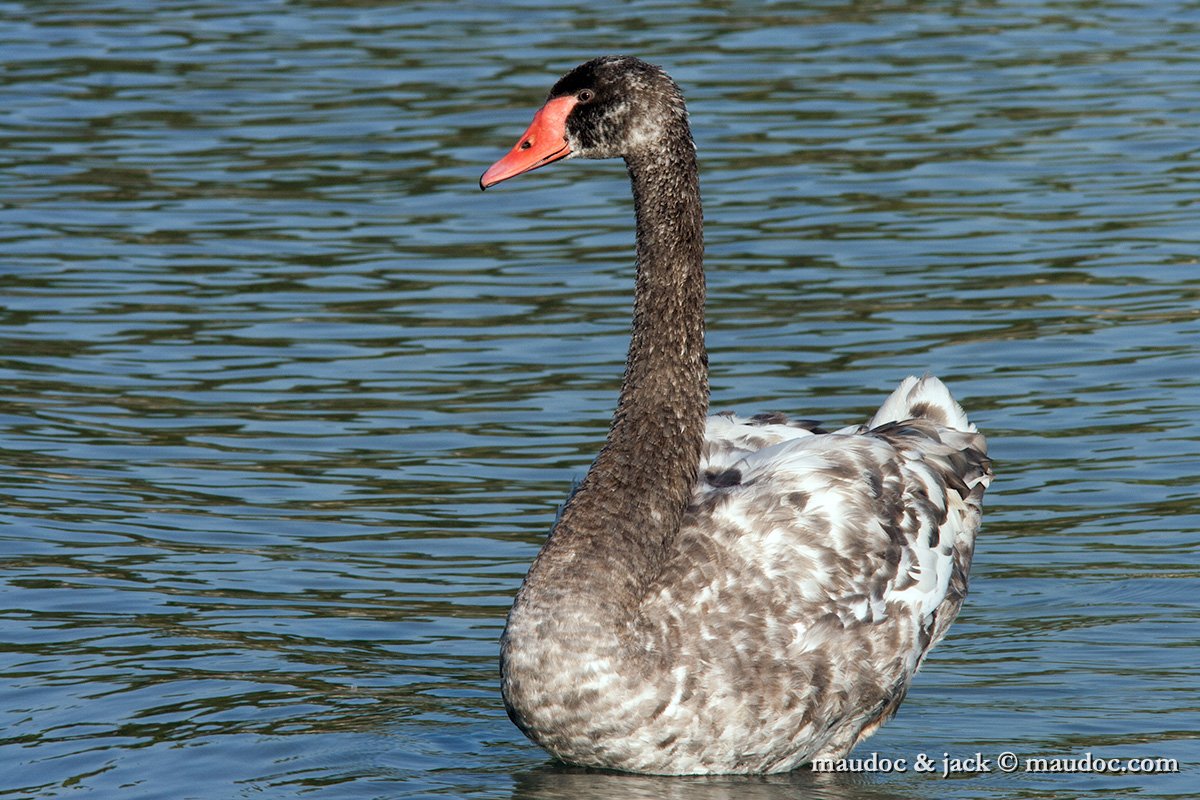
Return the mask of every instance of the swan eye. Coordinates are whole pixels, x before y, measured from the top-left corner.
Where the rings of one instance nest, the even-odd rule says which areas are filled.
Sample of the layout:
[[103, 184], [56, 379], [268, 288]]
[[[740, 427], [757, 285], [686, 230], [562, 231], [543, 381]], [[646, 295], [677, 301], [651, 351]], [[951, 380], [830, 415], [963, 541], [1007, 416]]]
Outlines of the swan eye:
[[595, 96], [595, 92], [589, 89], [584, 89], [577, 93], [577, 99], [580, 104], [585, 104], [591, 102]]

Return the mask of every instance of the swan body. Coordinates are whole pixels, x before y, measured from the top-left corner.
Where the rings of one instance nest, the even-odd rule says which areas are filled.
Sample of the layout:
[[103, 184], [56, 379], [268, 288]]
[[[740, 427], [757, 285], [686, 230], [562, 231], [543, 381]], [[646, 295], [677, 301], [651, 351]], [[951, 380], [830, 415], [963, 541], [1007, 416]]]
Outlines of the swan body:
[[567, 503], [514, 601], [501, 644], [502, 691], [510, 717], [526, 735], [562, 761], [588, 766], [657, 774], [766, 773], [790, 770], [817, 759], [841, 758], [895, 713], [925, 655], [943, 637], [964, 601], [984, 491], [992, 478], [985, 443], [940, 380], [907, 377], [866, 424], [832, 432], [779, 414], [707, 416], [707, 361], [703, 343], [703, 277], [699, 189], [686, 111], [676, 85], [658, 68], [631, 57], [605, 57], [580, 66], [560, 80], [516, 147], [481, 178], [482, 187], [570, 156], [625, 158], [633, 186], [638, 225], [638, 266], [633, 333], [621, 397], [605, 447]]

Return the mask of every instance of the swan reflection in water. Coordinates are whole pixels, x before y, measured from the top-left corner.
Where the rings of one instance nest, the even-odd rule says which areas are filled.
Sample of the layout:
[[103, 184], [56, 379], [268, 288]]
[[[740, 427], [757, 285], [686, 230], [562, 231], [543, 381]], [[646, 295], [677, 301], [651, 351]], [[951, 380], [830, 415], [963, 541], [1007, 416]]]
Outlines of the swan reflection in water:
[[515, 774], [511, 797], [515, 800], [798, 800], [910, 800], [918, 795], [901, 794], [878, 785], [878, 777], [866, 774], [819, 774], [805, 769], [780, 774], [753, 776], [701, 776], [669, 777], [610, 772], [556, 764], [547, 765]]

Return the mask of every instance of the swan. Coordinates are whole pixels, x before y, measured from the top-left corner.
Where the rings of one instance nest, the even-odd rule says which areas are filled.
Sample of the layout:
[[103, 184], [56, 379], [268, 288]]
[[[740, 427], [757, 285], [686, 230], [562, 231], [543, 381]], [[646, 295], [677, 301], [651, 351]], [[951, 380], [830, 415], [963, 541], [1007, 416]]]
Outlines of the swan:
[[517, 593], [501, 641], [501, 690], [508, 715], [525, 735], [564, 763], [650, 774], [775, 773], [818, 760], [838, 760], [895, 714], [926, 654], [946, 633], [964, 601], [984, 491], [992, 478], [985, 442], [943, 384], [934, 377], [907, 377], [866, 424], [830, 432], [780, 414], [709, 416], [701, 204], [695, 148], [681, 91], [663, 69], [627, 55], [591, 59], [560, 78], [513, 149], [481, 175], [481, 189], [569, 157], [624, 159], [632, 185], [636, 220], [636, 271], [633, 325], [622, 389], [606, 442], [588, 472], [570, 496]]

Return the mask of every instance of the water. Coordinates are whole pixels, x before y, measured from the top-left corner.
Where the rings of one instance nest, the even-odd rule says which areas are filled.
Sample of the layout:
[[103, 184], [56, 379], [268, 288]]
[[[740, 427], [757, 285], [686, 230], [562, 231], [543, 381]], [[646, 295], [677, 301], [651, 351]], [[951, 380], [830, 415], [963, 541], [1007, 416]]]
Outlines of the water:
[[[1197, 790], [1200, 405], [1198, 3], [677, 3], [575, 4], [180, 2], [0, 3], [0, 383], [0, 440], [5, 464], [0, 517], [0, 797], [208, 798], [321, 796], [966, 798], [1190, 795]], [[666, 65], [687, 90], [701, 154], [708, 223], [713, 408], [779, 409], [840, 424], [863, 419], [902, 376], [929, 370], [945, 379], [989, 436], [997, 468], [965, 613], [924, 668], [899, 716], [855, 755], [1032, 755], [1178, 758], [1178, 775], [872, 773], [848, 777], [684, 780], [596, 774], [554, 766], [505, 719], [496, 685], [496, 642], [510, 598], [570, 484], [595, 454], [616, 395], [628, 326], [632, 223], [620, 164], [571, 162], [479, 194], [477, 175], [511, 145], [558, 73], [600, 52], [632, 52]]]

